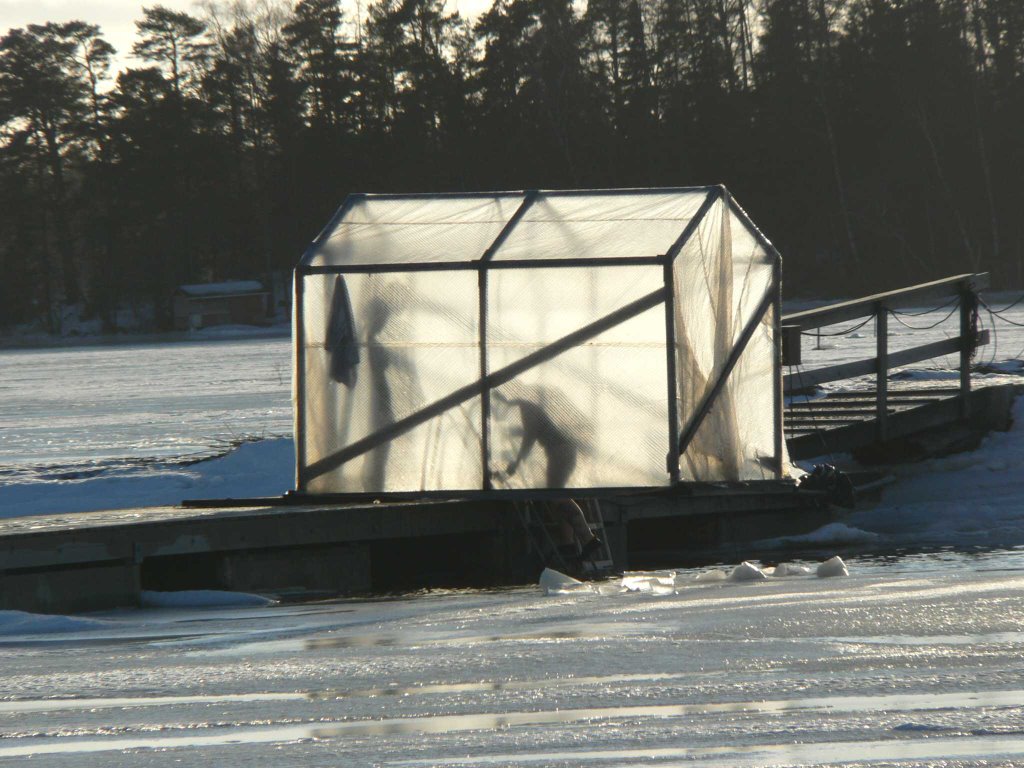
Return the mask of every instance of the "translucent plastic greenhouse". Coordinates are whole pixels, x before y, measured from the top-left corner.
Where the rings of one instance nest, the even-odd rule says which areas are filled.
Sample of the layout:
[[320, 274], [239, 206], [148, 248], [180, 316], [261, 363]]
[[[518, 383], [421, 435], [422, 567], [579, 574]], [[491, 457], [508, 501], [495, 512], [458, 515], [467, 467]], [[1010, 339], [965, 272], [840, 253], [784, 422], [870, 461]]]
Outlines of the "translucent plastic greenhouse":
[[778, 254], [722, 187], [427, 195], [351, 195], [311, 246], [296, 269], [295, 304], [297, 491], [313, 494], [361, 494], [665, 487], [681, 481], [741, 481], [779, 478], [787, 464], [781, 422]]

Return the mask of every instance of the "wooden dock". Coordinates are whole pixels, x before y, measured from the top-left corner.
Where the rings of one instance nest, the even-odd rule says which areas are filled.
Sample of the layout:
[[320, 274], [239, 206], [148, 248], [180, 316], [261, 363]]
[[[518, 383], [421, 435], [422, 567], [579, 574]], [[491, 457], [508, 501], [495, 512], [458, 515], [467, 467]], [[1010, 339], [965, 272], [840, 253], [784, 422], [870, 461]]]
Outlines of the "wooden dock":
[[957, 388], [906, 388], [888, 390], [885, 437], [880, 437], [876, 406], [877, 394], [874, 390], [834, 392], [815, 400], [796, 400], [787, 406], [785, 416], [787, 444], [792, 460], [801, 460], [850, 453], [864, 463], [905, 461], [973, 448], [984, 434], [991, 430], [1008, 428], [1009, 409], [1017, 389], [1012, 384], [970, 390], [966, 396], [967, 408], [964, 416], [964, 397]]
[[[401, 591], [437, 587], [478, 587], [535, 583], [543, 567], [511, 502], [468, 500], [333, 504], [283, 503], [281, 499], [250, 500], [246, 506], [167, 507], [81, 513], [0, 520], [0, 608], [62, 613], [138, 605], [142, 590], [214, 589], [253, 592], [293, 599]], [[793, 483], [765, 482], [687, 486], [643, 495], [611, 494], [599, 498], [604, 530], [618, 570], [739, 561], [760, 555], [749, 544], [759, 539], [811, 530], [833, 519], [821, 493], [799, 491]]]

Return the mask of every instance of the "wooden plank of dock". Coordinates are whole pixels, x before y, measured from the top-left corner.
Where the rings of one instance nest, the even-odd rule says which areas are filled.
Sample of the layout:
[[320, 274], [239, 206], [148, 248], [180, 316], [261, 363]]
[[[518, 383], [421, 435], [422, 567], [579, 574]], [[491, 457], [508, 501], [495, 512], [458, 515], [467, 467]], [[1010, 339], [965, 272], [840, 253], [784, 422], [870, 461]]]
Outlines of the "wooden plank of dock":
[[[824, 397], [810, 400], [795, 398], [786, 408], [785, 427], [790, 458], [800, 460], [836, 454], [882, 450], [887, 456], [884, 446], [938, 429], [947, 431], [957, 445], [961, 445], [961, 436], [953, 432], [964, 431], [964, 439], [980, 438], [987, 430], [1007, 428], [1010, 405], [1016, 393], [1015, 385], [1001, 385], [970, 390], [966, 417], [960, 388], [933, 388], [889, 389], [887, 399], [887, 413], [884, 438], [879, 435], [875, 390], [865, 390], [830, 393]], [[908, 452], [907, 459], [920, 458]]]

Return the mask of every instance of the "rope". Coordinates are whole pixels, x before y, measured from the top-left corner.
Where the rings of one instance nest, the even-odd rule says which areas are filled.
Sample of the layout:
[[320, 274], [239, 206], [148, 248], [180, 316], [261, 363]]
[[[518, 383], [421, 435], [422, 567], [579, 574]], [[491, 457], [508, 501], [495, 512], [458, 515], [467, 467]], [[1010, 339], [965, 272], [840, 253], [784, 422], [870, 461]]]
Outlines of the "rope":
[[[982, 365], [989, 366], [994, 364], [996, 359], [998, 348], [998, 335], [995, 320], [995, 316], [990, 308], [985, 304], [985, 308], [989, 315], [990, 319], [990, 335], [992, 340], [991, 349], [991, 355], [987, 362]], [[978, 321], [980, 326], [979, 330], [985, 330], [979, 313]], [[982, 367], [975, 364], [975, 368]]]
[[[900, 319], [899, 315], [904, 313], [899, 313], [889, 309], [889, 314], [901, 325], [912, 330], [930, 330], [947, 321], [951, 316], [959, 310], [959, 299], [956, 304], [945, 317], [930, 325], [924, 326], [913, 326]], [[906, 316], [920, 316], [928, 313], [920, 313]], [[939, 310], [929, 310], [929, 313]]]
[[[992, 310], [989, 308], [993, 313], [1005, 312], [1024, 301], [1024, 294], [1018, 298], [1005, 307], [999, 310]], [[986, 305], [987, 309], [988, 307], [987, 303]], [[979, 295], [979, 300], [981, 300], [980, 297]]]
[[890, 314], [912, 317], [917, 317], [933, 313], [941, 310], [953, 304], [959, 304], [960, 298], [958, 297], [954, 297], [935, 308], [921, 311], [919, 312], [910, 312], [894, 310], [890, 310]]
[[842, 336], [852, 333], [862, 328], [874, 319], [874, 315], [871, 315], [862, 322], [848, 329], [839, 332], [823, 333], [817, 332], [801, 331], [801, 335], [812, 337], [823, 336], [827, 337]]
[[992, 309], [979, 295], [978, 300], [992, 316], [996, 317], [1010, 325], [1018, 327], [1024, 327], [1024, 323], [1011, 320], [1003, 316], [1001, 313], [1006, 311], [1006, 309], [999, 311]]

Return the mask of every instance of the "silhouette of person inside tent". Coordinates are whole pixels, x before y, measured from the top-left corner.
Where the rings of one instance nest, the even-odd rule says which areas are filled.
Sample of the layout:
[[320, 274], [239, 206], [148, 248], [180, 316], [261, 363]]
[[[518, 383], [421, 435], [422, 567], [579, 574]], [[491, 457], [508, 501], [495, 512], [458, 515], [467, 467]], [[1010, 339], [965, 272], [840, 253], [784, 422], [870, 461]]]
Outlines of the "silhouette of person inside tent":
[[[572, 435], [566, 427], [558, 425], [545, 408], [538, 403], [526, 398], [508, 398], [496, 391], [492, 394], [497, 401], [510, 408], [517, 407], [522, 425], [522, 437], [517, 454], [507, 465], [506, 472], [507, 477], [515, 475], [519, 467], [530, 455], [535, 445], [539, 445], [546, 457], [545, 478], [545, 487], [553, 489], [566, 487], [576, 464], [581, 445], [581, 439]], [[557, 542], [560, 546], [572, 546], [577, 542], [580, 547], [580, 559], [589, 559], [597, 550], [602, 542], [592, 532], [580, 507], [571, 497], [552, 502], [548, 506], [548, 517], [558, 533]]]

